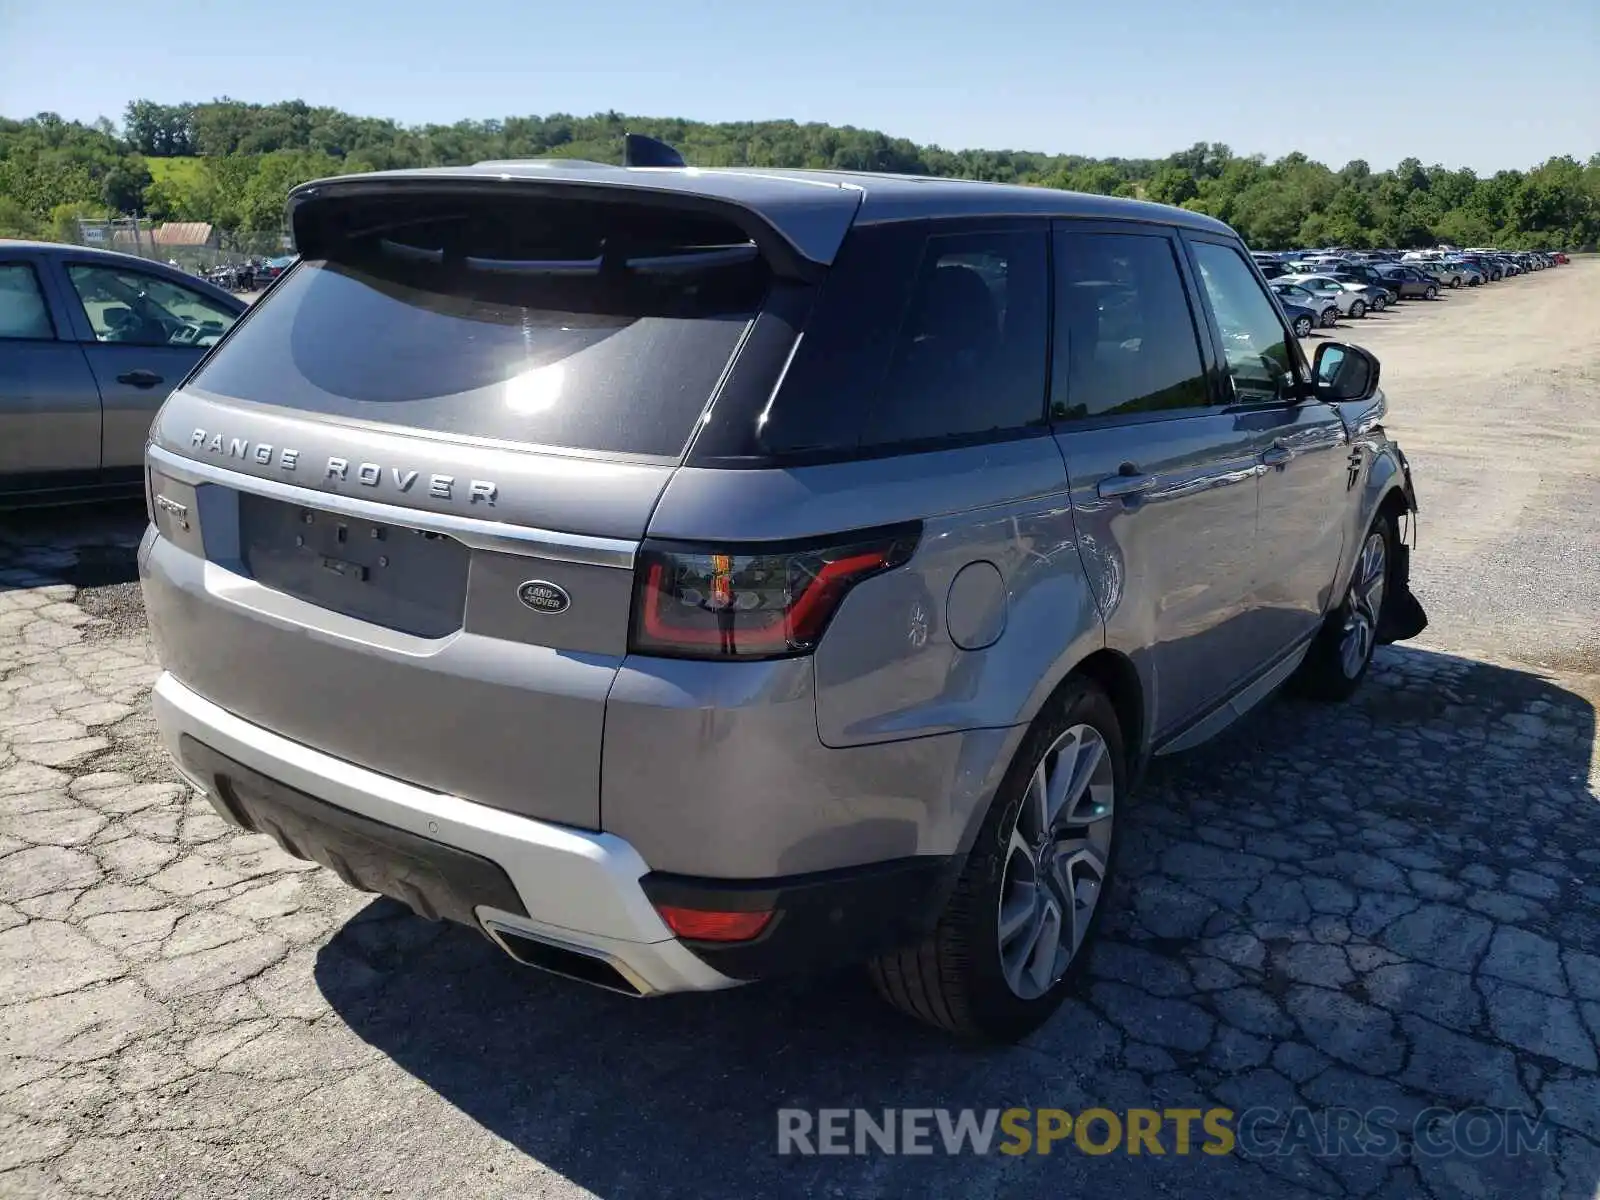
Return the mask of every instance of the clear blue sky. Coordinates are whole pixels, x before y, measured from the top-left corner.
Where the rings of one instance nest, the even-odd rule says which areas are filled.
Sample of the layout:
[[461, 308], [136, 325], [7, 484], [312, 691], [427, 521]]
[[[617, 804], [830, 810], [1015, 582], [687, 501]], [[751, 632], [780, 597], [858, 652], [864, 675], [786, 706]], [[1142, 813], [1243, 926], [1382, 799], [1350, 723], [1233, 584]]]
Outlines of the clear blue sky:
[[0, 114], [17, 118], [48, 109], [77, 119], [119, 118], [128, 99], [203, 100], [222, 95], [262, 102], [293, 98], [410, 123], [608, 109], [709, 120], [783, 118], [853, 124], [944, 146], [1155, 157], [1204, 139], [1275, 157], [1296, 148], [1336, 167], [1357, 156], [1382, 169], [1407, 155], [1483, 171], [1528, 166], [1560, 152], [1584, 158], [1600, 150], [1600, 0], [1343, 0], [1234, 0], [1214, 5], [1165, 0], [806, 0], [778, 5], [760, 0], [224, 0], [151, 6], [106, 0], [0, 0]]

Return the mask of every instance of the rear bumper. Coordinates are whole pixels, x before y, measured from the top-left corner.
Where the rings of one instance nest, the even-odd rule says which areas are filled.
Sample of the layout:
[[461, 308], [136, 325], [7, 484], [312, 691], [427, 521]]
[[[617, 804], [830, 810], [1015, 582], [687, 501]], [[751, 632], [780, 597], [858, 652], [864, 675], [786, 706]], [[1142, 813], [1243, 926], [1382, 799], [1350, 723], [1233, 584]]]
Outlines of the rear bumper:
[[[273, 836], [289, 853], [326, 865], [354, 888], [391, 895], [428, 919], [445, 918], [480, 929], [517, 961], [635, 996], [720, 989], [751, 980], [831, 969], [914, 943], [926, 935], [942, 910], [961, 860], [955, 855], [920, 855], [838, 870], [763, 879], [717, 879], [653, 872], [631, 843], [615, 835], [571, 829], [407, 784], [292, 741], [231, 714], [164, 671], [152, 692], [155, 717], [164, 743], [184, 773], [229, 823]], [[758, 938], [736, 943], [687, 942], [674, 937], [654, 904], [716, 912], [759, 911], [775, 914]]]
[[[572, 953], [616, 971], [624, 990], [638, 995], [723, 988], [739, 981], [713, 968], [671, 934], [640, 885], [650, 868], [630, 844], [612, 835], [580, 831], [520, 816], [410, 785], [311, 749], [244, 721], [193, 692], [167, 672], [154, 688], [153, 705], [162, 740], [184, 771], [229, 822], [275, 834], [291, 852], [323, 862], [360, 887], [382, 886], [423, 913], [473, 922], [518, 960], [582, 978], [584, 973], [559, 966]], [[277, 789], [283, 793], [243, 800], [241, 794]], [[587, 980], [605, 984], [604, 971]], [[542, 947], [553, 952], [540, 962]]]
[[745, 980], [827, 971], [921, 942], [932, 930], [947, 901], [963, 861], [960, 856], [921, 855], [851, 868], [761, 880], [722, 880], [653, 873], [641, 880], [646, 894], [656, 903], [705, 911], [774, 913], [762, 935], [749, 941], [728, 943], [686, 942], [703, 961], [734, 979]]

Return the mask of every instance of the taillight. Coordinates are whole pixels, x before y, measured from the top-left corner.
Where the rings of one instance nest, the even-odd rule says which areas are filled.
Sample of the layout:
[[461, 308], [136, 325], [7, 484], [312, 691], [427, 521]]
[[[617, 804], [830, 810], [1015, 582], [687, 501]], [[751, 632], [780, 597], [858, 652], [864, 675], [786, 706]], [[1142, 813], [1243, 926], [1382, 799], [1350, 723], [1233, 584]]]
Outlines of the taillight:
[[645, 654], [700, 658], [769, 658], [802, 654], [813, 650], [845, 595], [862, 580], [904, 564], [915, 550], [921, 527], [912, 525], [843, 535], [836, 539], [775, 546], [698, 546], [646, 542], [637, 564], [631, 650]]

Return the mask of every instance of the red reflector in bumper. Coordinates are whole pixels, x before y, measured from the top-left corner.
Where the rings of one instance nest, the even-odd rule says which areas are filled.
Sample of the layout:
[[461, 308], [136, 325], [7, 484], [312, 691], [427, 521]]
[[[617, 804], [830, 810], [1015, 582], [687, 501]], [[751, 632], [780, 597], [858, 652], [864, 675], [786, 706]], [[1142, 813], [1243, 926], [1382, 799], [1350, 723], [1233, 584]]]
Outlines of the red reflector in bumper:
[[663, 905], [658, 907], [658, 911], [670, 929], [680, 937], [692, 940], [730, 942], [753, 939], [763, 931], [774, 915], [771, 911], [739, 912], [705, 911]]

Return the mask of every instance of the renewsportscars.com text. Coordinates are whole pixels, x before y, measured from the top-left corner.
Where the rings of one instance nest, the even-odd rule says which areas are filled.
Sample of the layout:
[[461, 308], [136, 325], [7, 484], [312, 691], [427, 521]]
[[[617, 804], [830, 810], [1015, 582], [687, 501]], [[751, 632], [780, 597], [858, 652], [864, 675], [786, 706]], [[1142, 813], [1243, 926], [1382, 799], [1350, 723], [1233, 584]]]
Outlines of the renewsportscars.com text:
[[1304, 1154], [1320, 1157], [1438, 1157], [1455, 1154], [1473, 1157], [1551, 1152], [1554, 1126], [1550, 1116], [1515, 1110], [1428, 1108], [1406, 1122], [1395, 1109], [1297, 1108], [1282, 1110], [1256, 1106], [1239, 1113], [1227, 1108], [1110, 1109], [1096, 1106], [1075, 1113], [1061, 1109], [1004, 1109], [778, 1109], [777, 1150], [782, 1155], [921, 1155], [1050, 1154], [1058, 1148], [1090, 1155], [1238, 1155], [1258, 1157]]

